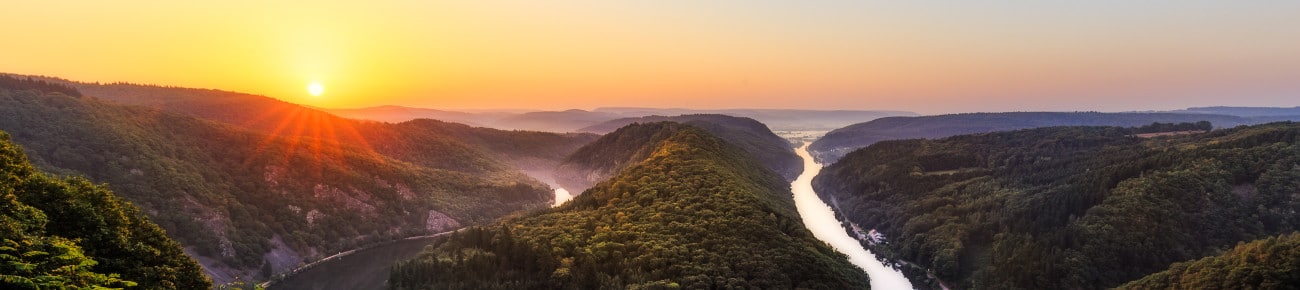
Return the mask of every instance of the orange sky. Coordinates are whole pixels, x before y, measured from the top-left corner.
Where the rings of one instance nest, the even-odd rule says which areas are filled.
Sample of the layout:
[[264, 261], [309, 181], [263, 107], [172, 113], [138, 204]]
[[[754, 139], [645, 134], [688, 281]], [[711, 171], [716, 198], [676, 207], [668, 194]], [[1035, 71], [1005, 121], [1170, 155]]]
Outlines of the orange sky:
[[[223, 1], [200, 4], [195, 1], [53, 1], [7, 2], [0, 11], [4, 40], [0, 47], [0, 72], [48, 75], [83, 81], [146, 83], [250, 92], [315, 106], [356, 107], [390, 104], [450, 109], [473, 108], [587, 109], [601, 106], [897, 109], [927, 113], [1032, 110], [1145, 110], [1207, 105], [1300, 106], [1300, 1], [1074, 1], [977, 1], [837, 1], [802, 6], [794, 1], [552, 1]], [[305, 89], [311, 81], [325, 85], [325, 95], [312, 98]]]

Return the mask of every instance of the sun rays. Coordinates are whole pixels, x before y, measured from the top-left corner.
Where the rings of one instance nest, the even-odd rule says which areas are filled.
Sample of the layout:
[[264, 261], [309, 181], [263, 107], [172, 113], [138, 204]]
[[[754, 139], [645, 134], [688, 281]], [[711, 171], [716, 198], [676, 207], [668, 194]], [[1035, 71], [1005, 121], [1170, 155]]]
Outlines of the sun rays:
[[343, 160], [351, 154], [378, 156], [364, 134], [357, 128], [359, 121], [346, 119], [312, 109], [294, 106], [273, 106], [240, 126], [251, 128], [262, 128], [265, 135], [258, 143], [254, 152], [243, 164], [252, 164], [255, 159], [264, 158], [273, 160], [272, 164], [291, 165], [305, 161], [310, 170], [317, 176], [323, 176], [323, 170], [330, 164], [344, 165]]

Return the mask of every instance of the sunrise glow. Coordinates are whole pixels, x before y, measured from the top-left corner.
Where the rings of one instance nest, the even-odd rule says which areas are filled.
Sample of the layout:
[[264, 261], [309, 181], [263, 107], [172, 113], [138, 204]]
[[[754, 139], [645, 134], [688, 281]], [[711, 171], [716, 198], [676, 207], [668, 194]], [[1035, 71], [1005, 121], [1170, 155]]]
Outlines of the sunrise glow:
[[319, 96], [323, 94], [325, 90], [324, 86], [319, 83], [312, 83], [307, 86], [307, 90], [310, 95], [313, 96]]
[[[334, 108], [398, 105], [435, 108], [513, 108], [558, 109], [622, 106], [723, 108], [736, 107], [909, 110], [924, 113], [999, 110], [1126, 110], [1221, 104], [1230, 97], [1241, 105], [1290, 105], [1300, 89], [1300, 39], [1291, 27], [1300, 16], [1300, 1], [1157, 1], [1118, 4], [1110, 2], [829, 1], [811, 5], [782, 1], [656, 1], [641, 3], [606, 1], [400, 1], [375, 3], [359, 1], [274, 2], [239, 0], [213, 5], [179, 1], [17, 1], [0, 10], [0, 27], [38, 27], [42, 29], [12, 29], [0, 51], [0, 66], [5, 72], [56, 76], [85, 81], [146, 83], [230, 90], [265, 95], [291, 102]], [[329, 99], [303, 93], [303, 78], [329, 83]]]

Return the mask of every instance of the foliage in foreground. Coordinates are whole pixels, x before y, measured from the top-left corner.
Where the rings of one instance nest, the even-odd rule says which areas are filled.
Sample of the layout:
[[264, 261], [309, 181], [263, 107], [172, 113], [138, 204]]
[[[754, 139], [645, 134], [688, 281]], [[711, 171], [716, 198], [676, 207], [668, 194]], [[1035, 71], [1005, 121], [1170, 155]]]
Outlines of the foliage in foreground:
[[1300, 285], [1300, 232], [1240, 244], [1225, 253], [1192, 261], [1173, 264], [1170, 268], [1123, 285], [1118, 289], [1242, 289], [1246, 288], [1261, 289], [1291, 289]]
[[93, 289], [99, 287], [123, 288], [137, 286], [142, 289], [206, 289], [212, 286], [195, 261], [183, 253], [179, 244], [166, 237], [163, 230], [143, 216], [136, 207], [117, 197], [106, 188], [79, 178], [60, 180], [37, 171], [29, 164], [21, 149], [9, 141], [8, 133], [0, 132], [0, 289]]

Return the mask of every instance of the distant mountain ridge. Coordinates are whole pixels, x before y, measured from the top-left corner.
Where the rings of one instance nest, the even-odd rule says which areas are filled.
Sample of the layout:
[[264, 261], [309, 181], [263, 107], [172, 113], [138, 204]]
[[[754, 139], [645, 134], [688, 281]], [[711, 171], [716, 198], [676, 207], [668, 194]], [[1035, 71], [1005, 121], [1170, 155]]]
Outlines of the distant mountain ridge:
[[[592, 111], [580, 110], [517, 112], [494, 111], [484, 112], [467, 112], [392, 106], [381, 106], [368, 108], [346, 109], [321, 109], [337, 115], [350, 118], [373, 120], [393, 123], [424, 118], [509, 130], [531, 130], [555, 132], [570, 132], [611, 120], [622, 118], [632, 118], [656, 115], [675, 115], [718, 114], [755, 119], [766, 124], [774, 131], [815, 130], [829, 130], [882, 117], [897, 116], [916, 116], [913, 112], [896, 111], [822, 110], [770, 109], [719, 109], [715, 110], [701, 109], [611, 107], [598, 108]], [[617, 128], [609, 128], [609, 132]]]
[[852, 125], [831, 131], [810, 146], [816, 157], [824, 163], [831, 163], [851, 151], [880, 141], [925, 138], [939, 138], [957, 135], [1056, 126], [1114, 126], [1129, 127], [1147, 125], [1155, 122], [1174, 123], [1209, 121], [1216, 127], [1221, 128], [1288, 120], [1300, 120], [1300, 116], [1279, 116], [1245, 117], [1225, 115], [1178, 113], [1112, 113], [1090, 112], [1006, 112], [1002, 113], [971, 113], [910, 117], [889, 117]]
[[393, 123], [399, 123], [419, 119], [431, 119], [482, 127], [486, 126], [496, 119], [511, 115], [507, 113], [474, 113], [433, 109], [396, 106], [384, 106], [349, 109], [333, 109], [317, 108], [342, 117]]
[[717, 114], [749, 118], [762, 122], [775, 131], [808, 131], [829, 130], [853, 124], [885, 117], [902, 116], [917, 116], [915, 112], [880, 110], [817, 110], [795, 109], [687, 109], [671, 108], [667, 109], [624, 107], [604, 107], [593, 110], [597, 112], [607, 112], [623, 114], [629, 117], [655, 115]]
[[1211, 107], [1193, 107], [1182, 110], [1168, 111], [1178, 113], [1191, 113], [1214, 114], [1229, 115], [1245, 117], [1283, 116], [1300, 116], [1300, 106], [1288, 108], [1282, 107], [1243, 107], [1221, 106], [1215, 106]]

